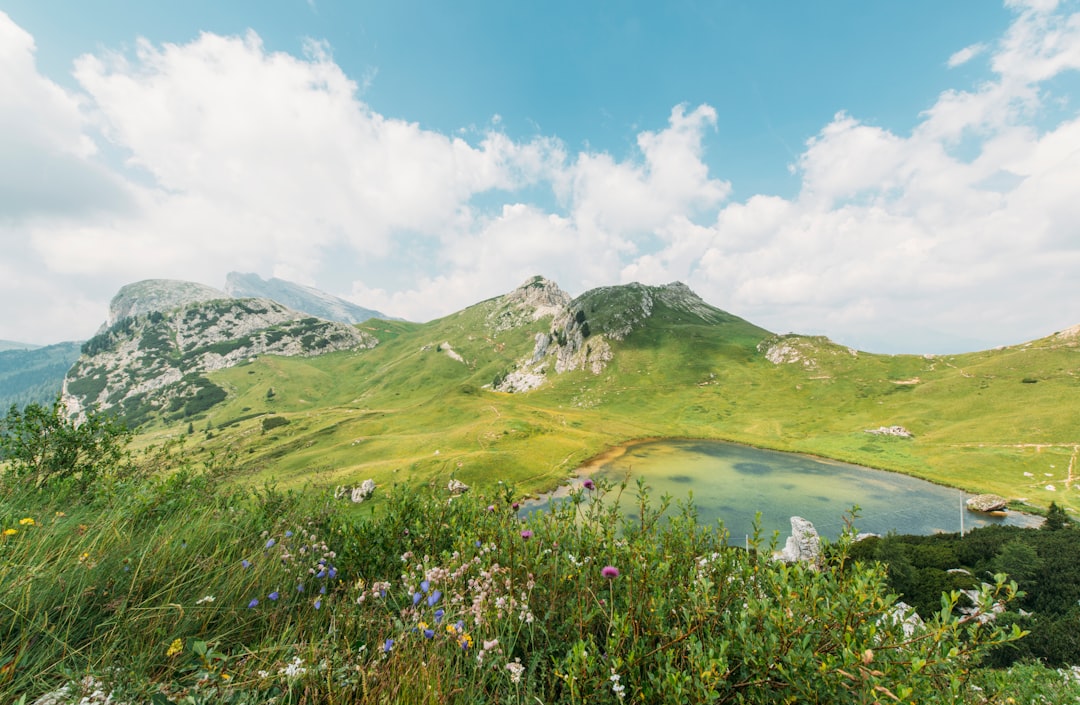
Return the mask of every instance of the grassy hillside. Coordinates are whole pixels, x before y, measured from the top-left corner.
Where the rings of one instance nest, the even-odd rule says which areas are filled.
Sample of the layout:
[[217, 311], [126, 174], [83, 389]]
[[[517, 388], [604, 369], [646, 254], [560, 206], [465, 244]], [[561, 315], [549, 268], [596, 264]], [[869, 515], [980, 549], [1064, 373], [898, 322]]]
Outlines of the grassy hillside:
[[13, 404], [21, 408], [30, 403], [51, 404], [60, 393], [65, 375], [74, 362], [78, 359], [80, 342], [67, 342], [43, 347], [5, 349], [0, 343], [0, 410], [7, 411]]
[[[550, 318], [502, 331], [491, 325], [502, 300], [494, 299], [425, 325], [371, 320], [359, 327], [381, 339], [376, 349], [303, 359], [266, 357], [209, 376], [229, 392], [227, 400], [190, 423], [147, 428], [145, 443], [193, 430], [203, 452], [236, 449], [252, 482], [272, 477], [287, 486], [309, 480], [326, 484], [456, 477], [469, 484], [490, 485], [502, 479], [532, 491], [550, 489], [582, 463], [610, 447], [636, 438], [677, 436], [730, 440], [774, 449], [807, 453], [901, 472], [973, 491], [990, 491], [1045, 507], [1052, 500], [1075, 510], [1080, 506], [1071, 474], [1080, 474], [1080, 404], [1080, 340], [1061, 335], [998, 350], [946, 356], [878, 355], [852, 351], [821, 338], [779, 337], [717, 309], [695, 313], [659, 300], [645, 321], [622, 340], [608, 340], [616, 354], [602, 371], [547, 372], [548, 382], [532, 392], [512, 394], [489, 391], [490, 382], [532, 352], [536, 334], [550, 332]], [[607, 297], [587, 296], [577, 300], [597, 334], [626, 306], [623, 287]], [[901, 424], [915, 435], [910, 439], [868, 434], [866, 429]], [[777, 343], [789, 353], [775, 355]]]

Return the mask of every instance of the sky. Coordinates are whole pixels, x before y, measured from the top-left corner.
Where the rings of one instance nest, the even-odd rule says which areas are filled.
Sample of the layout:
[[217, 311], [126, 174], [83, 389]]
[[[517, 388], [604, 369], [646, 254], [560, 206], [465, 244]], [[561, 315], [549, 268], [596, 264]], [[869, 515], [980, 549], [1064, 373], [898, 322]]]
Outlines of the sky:
[[184, 279], [222, 288], [230, 270], [304, 283], [393, 316], [425, 322], [511, 290], [535, 274], [545, 275], [573, 296], [600, 285], [686, 283], [708, 302], [772, 331], [819, 335], [870, 352], [945, 354], [1021, 343], [1080, 324], [1080, 0], [911, 0], [902, 3], [679, 0], [664, 2], [586, 0], [423, 2], [253, 0], [184, 2], [0, 0], [0, 339], [40, 344], [91, 337], [106, 318], [109, 300], [123, 284], [150, 278]]

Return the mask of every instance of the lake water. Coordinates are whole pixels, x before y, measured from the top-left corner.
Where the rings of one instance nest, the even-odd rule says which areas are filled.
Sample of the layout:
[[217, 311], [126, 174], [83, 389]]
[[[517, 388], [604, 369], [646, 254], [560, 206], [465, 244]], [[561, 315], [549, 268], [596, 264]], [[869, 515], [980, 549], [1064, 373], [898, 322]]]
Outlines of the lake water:
[[679, 501], [691, 495], [704, 525], [722, 520], [734, 543], [742, 543], [744, 536], [751, 533], [756, 511], [761, 513], [763, 536], [767, 539], [778, 529], [782, 538], [790, 534], [790, 516], [801, 516], [812, 522], [820, 534], [835, 540], [843, 530], [843, 517], [856, 503], [861, 508], [855, 526], [859, 532], [922, 534], [960, 531], [962, 513], [964, 530], [993, 523], [1026, 526], [1037, 525], [1041, 519], [1010, 511], [1006, 517], [995, 517], [964, 511], [963, 504], [969, 494], [908, 476], [800, 455], [759, 449], [730, 443], [696, 440], [660, 440], [633, 444], [616, 450], [598, 461], [584, 473], [596, 478], [620, 482], [629, 476], [630, 484], [622, 499], [624, 513], [636, 516], [634, 492], [637, 477], [644, 479], [656, 500], [666, 492]]

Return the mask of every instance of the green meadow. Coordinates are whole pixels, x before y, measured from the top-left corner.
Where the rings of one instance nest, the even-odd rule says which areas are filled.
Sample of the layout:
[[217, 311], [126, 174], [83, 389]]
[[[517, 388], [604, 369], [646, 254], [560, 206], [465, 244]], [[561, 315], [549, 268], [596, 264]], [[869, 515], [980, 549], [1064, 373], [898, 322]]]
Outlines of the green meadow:
[[[624, 442], [645, 438], [683, 437], [727, 440], [770, 449], [803, 453], [899, 472], [973, 492], [993, 492], [1038, 509], [1053, 501], [1072, 510], [1080, 508], [1075, 481], [1080, 447], [1080, 340], [1057, 336], [994, 350], [944, 356], [888, 355], [855, 352], [822, 338], [784, 337], [800, 358], [774, 365], [757, 346], [771, 334], [732, 315], [713, 323], [658, 304], [654, 314], [622, 341], [613, 341], [614, 357], [600, 373], [582, 370], [558, 374], [548, 370], [546, 383], [533, 391], [513, 394], [491, 391], [491, 382], [532, 352], [534, 335], [550, 330], [548, 319], [497, 332], [489, 322], [500, 311], [498, 298], [426, 324], [371, 320], [362, 326], [381, 341], [375, 349], [305, 358], [264, 357], [208, 376], [228, 392], [227, 400], [192, 418], [144, 428], [142, 444], [187, 434], [201, 453], [237, 452], [247, 481], [255, 485], [271, 479], [283, 486], [349, 484], [371, 478], [379, 483], [455, 478], [482, 487], [504, 480], [533, 493], [552, 489], [588, 460]], [[867, 430], [896, 424], [911, 431], [912, 439], [869, 434]], [[603, 326], [605, 301], [598, 302], [588, 319]]]

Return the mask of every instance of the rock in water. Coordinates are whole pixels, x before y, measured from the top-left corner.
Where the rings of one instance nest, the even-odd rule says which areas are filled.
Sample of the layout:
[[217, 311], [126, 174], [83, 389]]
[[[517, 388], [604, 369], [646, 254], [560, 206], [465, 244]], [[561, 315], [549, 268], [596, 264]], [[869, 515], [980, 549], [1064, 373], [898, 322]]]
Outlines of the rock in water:
[[1006, 498], [992, 494], [981, 494], [970, 498], [966, 501], [966, 505], [969, 510], [981, 512], [990, 512], [1003, 510], [1007, 507], [1007, 502]]
[[782, 561], [790, 563], [801, 561], [816, 565], [821, 559], [821, 549], [819, 535], [811, 522], [801, 517], [791, 516], [792, 535], [787, 539], [784, 549], [780, 553], [778, 557]]

